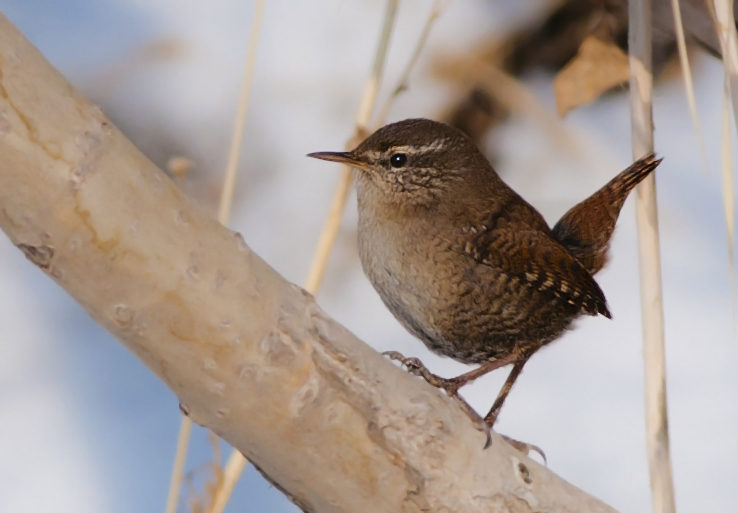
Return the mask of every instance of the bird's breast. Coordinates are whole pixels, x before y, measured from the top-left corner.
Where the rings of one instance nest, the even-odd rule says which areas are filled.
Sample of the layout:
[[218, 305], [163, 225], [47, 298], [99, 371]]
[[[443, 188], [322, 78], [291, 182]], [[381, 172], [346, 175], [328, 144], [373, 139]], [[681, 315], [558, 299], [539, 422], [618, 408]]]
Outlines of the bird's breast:
[[432, 349], [443, 341], [438, 315], [445, 296], [442, 286], [450, 281], [444, 275], [459, 270], [452, 261], [458, 255], [450, 249], [450, 245], [438, 240], [432, 236], [433, 232], [424, 220], [407, 220], [397, 221], [376, 216], [366, 212], [359, 212], [358, 246], [363, 270], [387, 307], [406, 329], [422, 340]]

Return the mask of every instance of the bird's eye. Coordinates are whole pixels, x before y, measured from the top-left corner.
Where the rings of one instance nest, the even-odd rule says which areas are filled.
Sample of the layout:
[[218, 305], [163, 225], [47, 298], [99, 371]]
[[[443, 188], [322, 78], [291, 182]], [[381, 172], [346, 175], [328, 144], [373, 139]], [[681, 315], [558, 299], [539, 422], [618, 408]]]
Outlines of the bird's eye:
[[402, 153], [394, 153], [390, 159], [390, 163], [393, 168], [400, 168], [405, 166], [407, 162], [407, 155]]

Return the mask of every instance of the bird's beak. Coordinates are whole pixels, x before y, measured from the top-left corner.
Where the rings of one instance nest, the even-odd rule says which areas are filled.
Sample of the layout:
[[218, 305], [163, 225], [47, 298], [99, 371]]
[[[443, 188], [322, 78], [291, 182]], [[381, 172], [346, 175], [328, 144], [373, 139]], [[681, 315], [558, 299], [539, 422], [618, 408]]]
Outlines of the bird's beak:
[[323, 160], [342, 163], [349, 166], [362, 170], [367, 169], [367, 164], [356, 158], [352, 152], [316, 152], [306, 155], [309, 157], [315, 158]]

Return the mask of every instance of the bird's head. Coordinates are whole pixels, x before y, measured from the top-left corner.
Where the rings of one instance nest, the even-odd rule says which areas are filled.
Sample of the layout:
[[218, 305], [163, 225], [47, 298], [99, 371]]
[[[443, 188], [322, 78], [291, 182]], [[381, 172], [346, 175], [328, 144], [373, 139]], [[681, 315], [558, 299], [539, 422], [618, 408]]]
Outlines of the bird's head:
[[409, 119], [382, 127], [366, 139], [354, 150], [347, 152], [326, 152], [310, 153], [310, 157], [347, 164], [357, 170], [361, 193], [379, 196], [386, 202], [412, 206], [433, 205], [468, 180], [470, 174], [479, 169], [491, 171], [491, 167], [472, 141], [462, 132], [445, 124], [425, 119]]

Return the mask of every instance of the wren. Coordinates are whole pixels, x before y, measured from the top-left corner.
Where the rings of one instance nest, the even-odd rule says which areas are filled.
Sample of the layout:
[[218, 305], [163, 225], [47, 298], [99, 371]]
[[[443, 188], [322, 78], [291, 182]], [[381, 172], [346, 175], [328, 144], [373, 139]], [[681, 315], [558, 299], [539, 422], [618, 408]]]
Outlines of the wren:
[[630, 191], [661, 163], [653, 155], [640, 159], [583, 202], [574, 207], [551, 229], [538, 211], [504, 183], [469, 137], [455, 128], [428, 119], [411, 119], [383, 126], [352, 151], [311, 153], [310, 157], [344, 163], [356, 169], [359, 219], [358, 244], [362, 268], [388, 309], [408, 331], [424, 342], [432, 352], [480, 367], [449, 380], [430, 373], [419, 360], [393, 352], [385, 353], [434, 385], [457, 397], [458, 388], [495, 369], [512, 364], [513, 369], [484, 421], [491, 429], [507, 396], [526, 362], [537, 351], [557, 338], [581, 315], [611, 317], [604, 294], [592, 276], [605, 265], [610, 241], [620, 210]]

